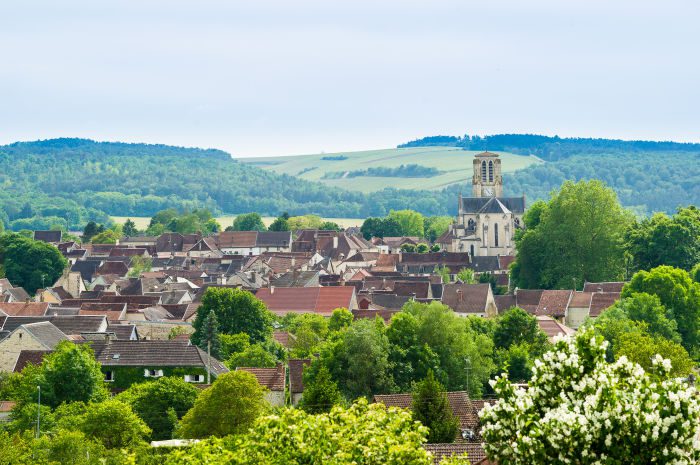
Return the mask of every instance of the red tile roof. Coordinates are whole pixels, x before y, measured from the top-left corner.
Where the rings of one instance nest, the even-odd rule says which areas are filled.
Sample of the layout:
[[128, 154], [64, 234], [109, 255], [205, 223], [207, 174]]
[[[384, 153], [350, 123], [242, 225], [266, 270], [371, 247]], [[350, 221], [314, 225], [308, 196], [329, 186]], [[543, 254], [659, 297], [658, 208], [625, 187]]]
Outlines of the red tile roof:
[[551, 341], [554, 337], [558, 336], [571, 335], [576, 331], [560, 323], [552, 318], [548, 316], [542, 316], [537, 316], [537, 322], [539, 327], [548, 337]]
[[18, 372], [22, 371], [28, 364], [39, 365], [42, 363], [44, 356], [52, 352], [53, 351], [47, 350], [22, 350], [19, 354], [13, 371]]
[[573, 291], [569, 290], [543, 290], [539, 303], [535, 311], [535, 315], [548, 315], [556, 317], [562, 317], [566, 315], [566, 310]]
[[589, 315], [591, 317], [595, 317], [599, 316], [601, 312], [605, 310], [614, 304], [620, 297], [620, 292], [596, 292], [592, 294], [591, 305]]
[[304, 393], [303, 376], [303, 369], [311, 364], [311, 359], [288, 359], [289, 373], [289, 380], [290, 392], [294, 394]]
[[285, 368], [283, 364], [279, 364], [274, 368], [237, 367], [236, 370], [245, 371], [253, 374], [256, 378], [261, 386], [265, 387], [271, 391], [279, 391], [283, 392], [285, 389]]
[[350, 309], [353, 297], [355, 293], [355, 288], [350, 286], [334, 286], [332, 287], [302, 288], [262, 288], [257, 291], [256, 297], [264, 302], [270, 311], [279, 315], [284, 315], [288, 313], [316, 313], [325, 316], [330, 316], [335, 308], [346, 308]]
[[[479, 428], [478, 412], [469, 398], [468, 393], [461, 391], [447, 392], [447, 398], [454, 415], [460, 420], [460, 428], [470, 428], [477, 432]], [[409, 393], [401, 393], [403, 394], [374, 395], [374, 402], [385, 404], [388, 407], [398, 407], [408, 409], [412, 409], [413, 395]]]
[[627, 283], [623, 282], [612, 282], [590, 283], [588, 282], [584, 284], [584, 292], [616, 292], [621, 293], [623, 286]]
[[22, 302], [4, 303], [0, 302], [0, 314], [5, 314], [9, 316], [44, 316], [50, 304], [46, 302]]
[[424, 448], [432, 454], [434, 464], [439, 464], [442, 459], [456, 455], [462, 455], [466, 454], [471, 464], [476, 465], [478, 461], [486, 459], [485, 451], [482, 444], [478, 443], [445, 443], [443, 444], [424, 444]]
[[483, 284], [445, 284], [443, 291], [442, 302], [451, 308], [456, 312], [461, 313], [485, 313], [490, 288], [490, 284], [485, 283]]

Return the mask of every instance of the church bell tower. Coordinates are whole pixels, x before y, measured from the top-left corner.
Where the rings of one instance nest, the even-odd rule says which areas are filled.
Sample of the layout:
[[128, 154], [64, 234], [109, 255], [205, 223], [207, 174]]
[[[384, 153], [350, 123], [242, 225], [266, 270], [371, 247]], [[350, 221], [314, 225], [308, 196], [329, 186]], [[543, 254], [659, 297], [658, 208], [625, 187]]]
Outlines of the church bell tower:
[[492, 153], [487, 151], [475, 155], [473, 162], [473, 197], [502, 197], [502, 191], [503, 185], [501, 171], [501, 161], [498, 154]]

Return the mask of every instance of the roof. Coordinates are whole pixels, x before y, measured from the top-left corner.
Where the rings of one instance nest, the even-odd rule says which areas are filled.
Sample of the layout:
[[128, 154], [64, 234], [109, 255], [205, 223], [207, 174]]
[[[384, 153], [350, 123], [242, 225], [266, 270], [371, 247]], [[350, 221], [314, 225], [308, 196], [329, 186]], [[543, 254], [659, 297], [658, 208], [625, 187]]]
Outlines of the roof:
[[0, 302], [0, 313], [10, 316], [43, 316], [48, 309], [49, 305], [47, 302], [20, 302], [6, 303]]
[[585, 282], [583, 292], [615, 292], [620, 293], [626, 282], [607, 282], [593, 283]]
[[319, 271], [290, 271], [283, 274], [277, 278], [272, 280], [271, 281], [270, 285], [277, 287], [303, 287], [313, 283], [318, 286]]
[[455, 284], [444, 284], [443, 291], [442, 302], [458, 313], [485, 313], [490, 289], [490, 284], [486, 283], [480, 284], [467, 284], [457, 283]]
[[562, 317], [566, 315], [566, 311], [573, 291], [569, 290], [543, 290], [540, 299], [540, 301], [535, 311], [535, 315], [546, 315]]
[[21, 325], [44, 321], [49, 321], [66, 335], [76, 335], [85, 332], [98, 332], [105, 329], [107, 324], [105, 316], [93, 316], [75, 315], [73, 316], [49, 316], [27, 317], [7, 317], [2, 324], [2, 329], [8, 331], [12, 331]]
[[518, 289], [515, 294], [518, 307], [530, 313], [535, 314], [538, 307], [543, 290]]
[[31, 334], [35, 339], [43, 344], [47, 349], [52, 350], [62, 341], [69, 338], [59, 329], [48, 321], [47, 321], [24, 324], [14, 331], [23, 330]]
[[[104, 366], [142, 366], [159, 367], [171, 366], [180, 367], [191, 366], [207, 368], [207, 354], [196, 346], [190, 344], [186, 341], [169, 340], [165, 341], [149, 340], [128, 341], [124, 340], [115, 340], [113, 341], [94, 341], [90, 343], [94, 351], [96, 359]], [[212, 357], [211, 370], [215, 375], [230, 371], [220, 362]]]
[[290, 231], [224, 231], [219, 234], [217, 239], [218, 247], [222, 249], [229, 248], [277, 247], [287, 247], [291, 246], [292, 238]]
[[545, 315], [541, 315], [536, 317], [539, 328], [546, 334], [551, 341], [554, 337], [559, 336], [564, 336], [574, 334], [576, 331], [562, 324], [550, 317]]
[[423, 444], [424, 449], [431, 453], [433, 457], [433, 463], [437, 465], [441, 462], [443, 458], [458, 455], [462, 455], [466, 454], [471, 464], [476, 465], [478, 461], [485, 459], [486, 455], [483, 445], [480, 443], [443, 443], [439, 444]]
[[620, 292], [597, 292], [592, 294], [591, 305], [589, 315], [591, 317], [596, 317], [600, 315], [600, 313], [613, 305], [620, 297]]
[[494, 295], [494, 299], [499, 313], [503, 313], [507, 310], [511, 308], [516, 306], [516, 299], [515, 295]]
[[56, 243], [61, 242], [62, 235], [62, 231], [58, 230], [59, 231], [34, 231], [34, 240], [52, 243]]
[[26, 302], [30, 300], [30, 295], [26, 292], [24, 288], [20, 287], [14, 287], [5, 290], [4, 293], [12, 297], [15, 301], [20, 302]]
[[592, 292], [574, 292], [568, 307], [573, 308], [590, 308], [591, 301], [592, 297]]
[[[462, 200], [461, 211], [464, 213], [493, 213], [490, 211], [482, 211], [489, 203], [488, 210], [492, 209], [499, 213], [501, 212], [500, 208], [505, 208], [509, 212], [516, 214], [522, 214], [525, 210], [525, 196], [521, 197], [463, 197]], [[491, 201], [495, 199], [497, 203]]]
[[71, 267], [71, 271], [80, 272], [81, 276], [84, 281], [92, 281], [93, 276], [99, 267], [101, 263], [100, 261], [88, 260], [77, 260]]
[[273, 339], [284, 347], [286, 348], [290, 348], [290, 342], [296, 338], [287, 331], [273, 331]]
[[23, 370], [28, 364], [39, 365], [42, 363], [44, 356], [52, 352], [51, 350], [21, 350], [19, 354], [13, 370], [15, 372], [19, 372]]
[[[447, 398], [453, 413], [460, 420], [460, 428], [470, 428], [477, 432], [479, 425], [478, 412], [471, 401], [467, 392], [463, 391], [455, 391], [453, 392], [447, 392]], [[374, 402], [385, 404], [388, 407], [398, 407], [411, 410], [413, 402], [413, 394], [409, 393], [403, 393], [399, 394], [375, 395]]]
[[282, 315], [295, 312], [300, 313], [317, 313], [326, 316], [330, 316], [335, 308], [346, 308], [350, 309], [355, 292], [355, 288], [350, 286], [331, 286], [333, 287], [275, 288], [262, 288], [257, 291], [256, 297], [264, 302], [270, 311]]
[[5, 413], [9, 412], [13, 409], [16, 404], [16, 402], [10, 401], [0, 401], [0, 413]]
[[303, 369], [311, 364], [311, 359], [288, 359], [289, 373], [289, 387], [292, 394], [304, 393], [303, 374]]
[[97, 268], [96, 273], [103, 275], [110, 274], [114, 274], [120, 276], [125, 276], [128, 272], [128, 266], [124, 262], [120, 261], [104, 261], [102, 265]]
[[280, 363], [276, 367], [272, 368], [239, 367], [236, 368], [237, 371], [245, 371], [253, 374], [261, 386], [265, 387], [271, 391], [285, 391], [285, 369], [284, 365]]

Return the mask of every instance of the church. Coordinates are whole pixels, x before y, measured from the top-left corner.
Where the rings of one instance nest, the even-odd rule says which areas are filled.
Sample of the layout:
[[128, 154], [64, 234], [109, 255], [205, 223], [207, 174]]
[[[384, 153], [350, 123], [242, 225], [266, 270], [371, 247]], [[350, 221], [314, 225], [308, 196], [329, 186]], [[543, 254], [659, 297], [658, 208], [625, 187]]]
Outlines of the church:
[[468, 197], [459, 196], [457, 218], [444, 235], [437, 241], [449, 252], [468, 252], [472, 256], [493, 256], [514, 255], [515, 249], [513, 238], [515, 231], [523, 227], [522, 216], [525, 210], [525, 197], [503, 197], [503, 183], [501, 171], [501, 160], [498, 155], [487, 151], [475, 155], [473, 162], [472, 195]]

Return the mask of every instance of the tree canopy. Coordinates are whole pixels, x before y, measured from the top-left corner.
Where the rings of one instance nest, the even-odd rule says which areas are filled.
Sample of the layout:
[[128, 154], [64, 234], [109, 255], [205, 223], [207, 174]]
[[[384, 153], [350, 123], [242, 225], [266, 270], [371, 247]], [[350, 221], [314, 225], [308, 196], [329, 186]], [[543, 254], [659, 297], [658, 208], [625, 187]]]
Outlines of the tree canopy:
[[33, 294], [37, 289], [50, 286], [61, 276], [67, 264], [66, 260], [57, 248], [49, 244], [31, 239], [18, 234], [9, 233], [0, 235], [0, 271], [14, 286], [22, 287], [28, 292]]

